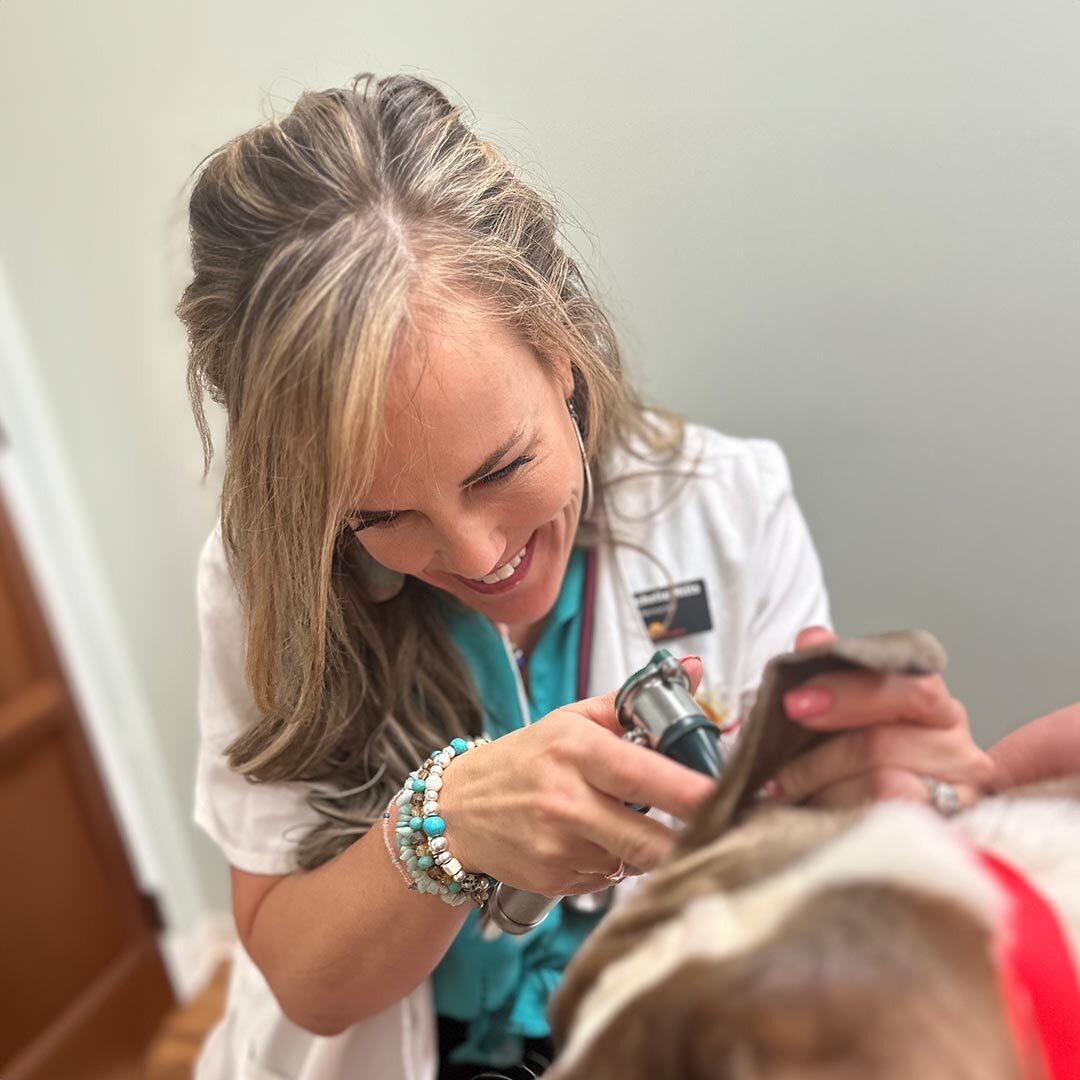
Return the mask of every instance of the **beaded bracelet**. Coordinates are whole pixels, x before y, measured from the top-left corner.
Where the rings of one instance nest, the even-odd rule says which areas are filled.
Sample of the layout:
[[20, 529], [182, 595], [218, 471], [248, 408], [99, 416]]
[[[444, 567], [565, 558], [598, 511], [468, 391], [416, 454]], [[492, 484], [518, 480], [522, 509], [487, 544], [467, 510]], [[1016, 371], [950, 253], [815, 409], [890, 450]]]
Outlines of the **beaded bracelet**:
[[396, 805], [399, 796], [395, 795], [388, 804], [382, 816], [383, 822], [383, 833], [384, 843], [391, 858], [391, 862], [410, 889], [415, 889], [413, 878], [406, 869], [399, 858], [399, 851], [390, 837], [389, 830], [392, 810]]
[[[410, 877], [410, 889], [438, 895], [444, 902], [456, 906], [470, 899], [480, 908], [488, 900], [491, 884], [487, 876], [467, 872], [451, 853], [445, 835], [445, 823], [439, 813], [438, 798], [443, 785], [442, 775], [455, 757], [489, 741], [481, 736], [475, 740], [454, 739], [447, 747], [433, 752], [418, 769], [412, 772], [399, 794], [390, 804], [397, 807], [396, 837], [397, 855], [391, 850], [392, 861]], [[387, 833], [391, 810], [389, 805], [384, 815], [384, 837], [390, 849]]]

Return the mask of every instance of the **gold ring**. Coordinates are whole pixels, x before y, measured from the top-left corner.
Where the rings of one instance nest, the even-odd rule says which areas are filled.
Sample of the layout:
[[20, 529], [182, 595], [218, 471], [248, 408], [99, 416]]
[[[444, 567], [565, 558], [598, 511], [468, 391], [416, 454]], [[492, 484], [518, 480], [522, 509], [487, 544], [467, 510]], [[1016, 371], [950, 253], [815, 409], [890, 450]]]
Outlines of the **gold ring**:
[[604, 875], [605, 879], [615, 884], [617, 884], [624, 880], [626, 876], [624, 860], [621, 860], [617, 869], [614, 873]]

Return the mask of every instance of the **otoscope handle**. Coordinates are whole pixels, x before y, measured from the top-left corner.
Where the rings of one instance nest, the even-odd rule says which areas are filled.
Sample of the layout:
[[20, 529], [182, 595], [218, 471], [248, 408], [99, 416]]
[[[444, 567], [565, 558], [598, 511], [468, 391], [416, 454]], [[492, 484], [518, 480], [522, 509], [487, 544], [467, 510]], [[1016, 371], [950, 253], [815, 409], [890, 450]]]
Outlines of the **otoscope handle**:
[[[630, 677], [618, 693], [615, 704], [617, 716], [633, 741], [646, 745], [690, 768], [713, 777], [718, 776], [723, 766], [717, 725], [702, 714], [692, 695], [689, 677], [680, 663], [666, 650], [658, 650], [645, 667]], [[482, 917], [487, 937], [501, 930], [518, 936], [538, 925], [561, 900], [513, 888], [500, 882], [494, 886]]]

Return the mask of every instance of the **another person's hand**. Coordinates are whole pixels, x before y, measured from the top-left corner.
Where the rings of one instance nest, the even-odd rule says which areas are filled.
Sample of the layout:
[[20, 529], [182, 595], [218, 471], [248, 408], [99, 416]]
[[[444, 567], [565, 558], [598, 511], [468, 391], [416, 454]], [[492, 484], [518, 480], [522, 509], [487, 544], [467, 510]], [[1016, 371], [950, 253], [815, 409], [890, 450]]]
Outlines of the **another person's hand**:
[[[899, 799], [929, 802], [931, 792], [925, 778], [946, 782], [954, 786], [961, 806], [968, 806], [993, 787], [995, 763], [972, 739], [966, 708], [951, 695], [941, 676], [882, 675], [858, 671], [823, 674], [790, 691], [783, 700], [788, 717], [811, 731], [835, 733], [834, 737], [797, 758], [780, 771], [770, 791], [785, 802], [805, 802], [828, 807], [852, 806], [874, 800]], [[820, 626], [801, 631], [795, 647], [804, 648], [836, 636]]]
[[[551, 896], [596, 891], [611, 884], [604, 875], [650, 870], [673, 848], [675, 832], [660, 822], [626, 808], [625, 802], [652, 805], [684, 820], [691, 816], [714, 789], [714, 781], [649, 750], [622, 740], [612, 693], [557, 709], [537, 722], [468, 752], [447, 768], [440, 797], [449, 848], [465, 868], [486, 873], [512, 886]], [[700, 660], [691, 657], [683, 661], [695, 689], [701, 677]]]

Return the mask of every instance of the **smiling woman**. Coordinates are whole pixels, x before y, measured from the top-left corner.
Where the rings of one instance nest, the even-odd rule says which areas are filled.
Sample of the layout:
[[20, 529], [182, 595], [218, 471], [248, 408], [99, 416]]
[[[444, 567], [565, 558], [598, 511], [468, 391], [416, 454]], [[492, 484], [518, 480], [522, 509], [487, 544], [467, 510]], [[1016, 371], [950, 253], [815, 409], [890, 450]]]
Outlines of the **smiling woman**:
[[568, 358], [561, 355], [542, 367], [532, 349], [502, 321], [485, 312], [481, 304], [462, 305], [420, 322], [421, 344], [404, 355], [388, 385], [383, 440], [365, 501], [385, 510], [356, 510], [353, 523], [362, 547], [383, 566], [426, 582], [525, 637], [553, 606], [569, 560], [584, 497], [585, 473], [573, 415], [567, 407], [574, 394], [574, 378]]
[[[829, 618], [820, 569], [779, 448], [768, 442], [732, 439], [644, 408], [623, 379], [616, 337], [577, 265], [558, 243], [556, 210], [517, 176], [434, 85], [414, 77], [360, 78], [350, 88], [303, 94], [289, 115], [238, 137], [207, 159], [190, 196], [193, 277], [177, 309], [189, 332], [191, 394], [209, 455], [202, 392], [226, 406], [229, 431], [220, 528], [208, 539], [198, 571], [202, 664], [196, 817], [229, 859], [240, 940], [225, 1019], [207, 1044], [200, 1080], [266, 1076], [330, 1080], [363, 1074], [390, 1080], [446, 1080], [545, 1051], [547, 999], [597, 915], [565, 902], [524, 938], [484, 941], [466, 907], [483, 903], [489, 877], [551, 897], [596, 892], [659, 863], [675, 843], [670, 817], [636, 815], [626, 804], [643, 803], [687, 819], [712, 789], [707, 779], [621, 738], [612, 693], [665, 639], [680, 642], [689, 674], [717, 714], [734, 720], [771, 656], [790, 647], [801, 627]], [[832, 687], [840, 712], [813, 721], [849, 724], [869, 696], [879, 728], [903, 728], [900, 750], [925, 742], [919, 768], [955, 785], [979, 783], [983, 761], [943, 685], [916, 693], [894, 686]], [[910, 770], [914, 757], [872, 762], [858, 751], [813, 766], [813, 786], [848, 800], [864, 796], [878, 766]]]

